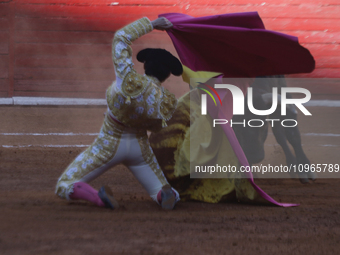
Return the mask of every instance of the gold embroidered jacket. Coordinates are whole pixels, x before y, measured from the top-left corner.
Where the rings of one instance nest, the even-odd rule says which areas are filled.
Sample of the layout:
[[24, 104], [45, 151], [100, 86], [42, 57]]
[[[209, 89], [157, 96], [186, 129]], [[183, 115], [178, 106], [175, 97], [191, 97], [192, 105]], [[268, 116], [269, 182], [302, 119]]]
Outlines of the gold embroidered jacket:
[[148, 18], [142, 18], [116, 32], [112, 45], [112, 56], [116, 74], [116, 81], [107, 89], [107, 99], [108, 105], [113, 117], [128, 127], [146, 129], [156, 131], [166, 125], [165, 121], [169, 120], [172, 116], [177, 104], [177, 100], [174, 95], [164, 88], [161, 85], [157, 78], [145, 75], [138, 74], [133, 67], [131, 43], [135, 40], [153, 30], [152, 25]]

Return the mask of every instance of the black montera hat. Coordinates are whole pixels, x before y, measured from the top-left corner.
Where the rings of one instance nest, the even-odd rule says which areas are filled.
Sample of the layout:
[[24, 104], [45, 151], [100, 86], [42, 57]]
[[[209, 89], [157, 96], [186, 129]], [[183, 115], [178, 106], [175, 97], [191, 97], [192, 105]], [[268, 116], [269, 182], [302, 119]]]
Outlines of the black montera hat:
[[181, 62], [174, 56], [169, 52], [163, 49], [146, 48], [146, 49], [141, 50], [137, 55], [137, 59], [138, 61], [143, 63], [150, 62], [155, 62], [165, 67], [169, 70], [169, 72], [176, 76], [180, 76], [183, 72], [183, 70]]

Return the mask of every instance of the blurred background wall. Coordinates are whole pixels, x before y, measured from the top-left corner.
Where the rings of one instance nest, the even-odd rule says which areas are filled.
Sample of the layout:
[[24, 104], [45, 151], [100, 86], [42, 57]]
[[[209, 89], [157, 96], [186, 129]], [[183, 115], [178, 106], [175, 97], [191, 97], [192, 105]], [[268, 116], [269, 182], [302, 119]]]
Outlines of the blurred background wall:
[[[104, 98], [105, 90], [115, 78], [111, 55], [111, 43], [114, 32], [123, 26], [144, 16], [154, 20], [160, 13], [178, 12], [197, 17], [201, 16], [240, 12], [257, 11], [262, 19], [267, 29], [278, 31], [298, 37], [301, 44], [310, 50], [316, 60], [316, 69], [313, 73], [295, 75], [289, 77], [318, 78], [340, 78], [340, 0], [184, 0], [128, 0], [113, 2], [116, 0], [0, 0], [0, 97], [28, 96], [94, 98]], [[162, 47], [176, 54], [170, 39], [165, 32], [155, 31], [137, 40], [133, 46], [134, 54], [144, 47]], [[340, 99], [340, 87], [332, 83], [320, 84], [311, 79], [309, 83], [299, 85], [309, 89], [315, 97], [334, 99]], [[164, 85], [178, 96], [182, 95], [188, 88], [181, 78], [173, 77]], [[142, 65], [134, 59], [137, 71], [143, 73]]]

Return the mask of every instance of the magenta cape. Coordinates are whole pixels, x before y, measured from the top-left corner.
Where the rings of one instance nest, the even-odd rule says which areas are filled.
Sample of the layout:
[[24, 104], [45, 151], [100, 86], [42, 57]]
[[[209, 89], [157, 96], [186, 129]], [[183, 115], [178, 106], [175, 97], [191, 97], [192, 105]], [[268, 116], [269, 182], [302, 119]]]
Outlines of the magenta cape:
[[297, 73], [308, 73], [313, 71], [315, 67], [315, 62], [313, 57], [308, 50], [300, 45], [297, 37], [292, 36], [268, 30], [265, 29], [262, 21], [257, 12], [228, 14], [194, 18], [190, 16], [178, 13], [170, 13], [158, 15], [161, 17], [165, 17], [173, 23], [173, 27], [167, 31], [176, 49], [182, 64], [194, 71], [207, 71], [224, 73], [224, 77], [252, 77], [268, 75], [290, 74]]
[[[173, 27], [167, 31], [181, 60], [182, 64], [195, 72], [200, 71], [218, 72], [223, 73], [223, 77], [253, 77], [267, 75], [302, 73], [312, 72], [315, 67], [315, 62], [313, 57], [308, 50], [300, 45], [296, 37], [268, 30], [265, 29], [262, 21], [256, 11], [249, 13], [242, 13], [219, 15], [196, 18], [186, 15], [178, 13], [173, 13], [161, 14], [160, 17], [165, 17], [172, 22]], [[208, 99], [208, 111], [212, 118], [226, 119], [230, 120], [232, 117], [232, 98], [230, 94], [225, 91], [218, 90], [219, 95], [222, 99], [224, 106], [217, 111], [213, 101]], [[228, 125], [221, 125], [241, 165], [246, 166], [250, 166], [232, 128]], [[280, 206], [288, 207], [298, 205], [277, 202], [255, 184], [251, 173], [247, 173], [247, 177], [254, 188], [261, 196], [271, 203]], [[248, 84], [238, 84], [244, 93], [249, 84], [252, 79], [250, 79]]]

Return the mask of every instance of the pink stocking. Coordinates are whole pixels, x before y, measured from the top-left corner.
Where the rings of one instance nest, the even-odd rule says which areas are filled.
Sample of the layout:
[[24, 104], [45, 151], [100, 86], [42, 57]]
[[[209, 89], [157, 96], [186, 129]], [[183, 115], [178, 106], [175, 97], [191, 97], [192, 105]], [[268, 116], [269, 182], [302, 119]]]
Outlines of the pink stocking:
[[78, 182], [73, 184], [73, 193], [69, 195], [70, 198], [75, 200], [79, 199], [89, 201], [101, 207], [105, 207], [105, 205], [98, 195], [98, 191], [96, 190], [88, 184], [83, 182]]
[[161, 190], [160, 190], [157, 195], [157, 201], [160, 205], [162, 200], [161, 195]]

